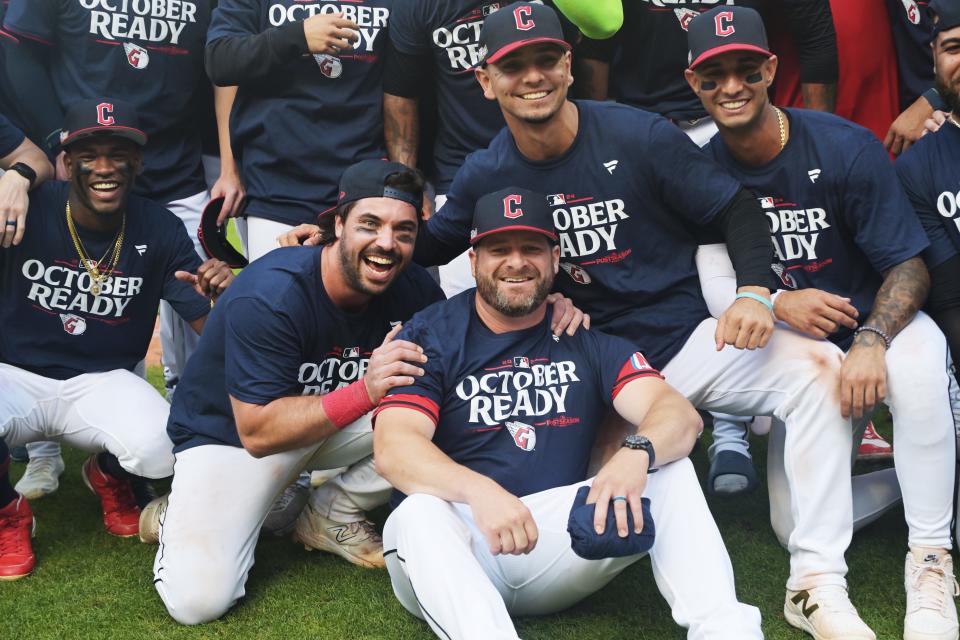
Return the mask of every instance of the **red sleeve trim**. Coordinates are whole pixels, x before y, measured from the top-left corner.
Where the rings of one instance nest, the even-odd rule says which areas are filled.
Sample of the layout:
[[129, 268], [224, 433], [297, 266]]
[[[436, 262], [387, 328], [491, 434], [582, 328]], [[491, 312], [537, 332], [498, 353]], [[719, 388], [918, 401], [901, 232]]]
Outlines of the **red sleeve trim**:
[[384, 397], [372, 416], [372, 422], [375, 426], [376, 417], [383, 410], [387, 408], [403, 408], [412, 409], [420, 412], [427, 416], [433, 423], [436, 426], [439, 420], [439, 407], [435, 402], [428, 398], [423, 396], [412, 394], [397, 394]]
[[656, 369], [650, 365], [640, 352], [636, 352], [625, 362], [621, 368], [611, 394], [611, 401], [616, 398], [622, 389], [630, 382], [636, 379], [644, 377], [655, 377], [663, 379], [662, 374]]
[[14, 28], [7, 26], [5, 29], [16, 36], [40, 43], [47, 46], [53, 46], [53, 43], [44, 39], [25, 32], [19, 31]]
[[15, 43], [19, 44], [19, 40], [13, 35], [2, 29], [0, 29], [0, 37], [6, 38], [10, 40]]

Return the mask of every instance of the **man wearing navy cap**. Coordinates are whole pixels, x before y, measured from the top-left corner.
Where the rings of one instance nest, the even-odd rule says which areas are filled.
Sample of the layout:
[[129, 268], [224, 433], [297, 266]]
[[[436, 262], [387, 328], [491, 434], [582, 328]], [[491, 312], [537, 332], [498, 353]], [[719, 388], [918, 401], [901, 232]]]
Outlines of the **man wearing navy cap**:
[[[706, 146], [711, 155], [759, 197], [772, 239], [782, 283], [772, 308], [777, 318], [799, 332], [834, 343], [842, 360], [837, 388], [841, 413], [862, 425], [881, 400], [890, 408], [894, 421], [896, 471], [909, 530], [905, 570], [907, 603], [903, 637], [907, 640], [955, 640], [958, 636], [950, 537], [955, 463], [954, 428], [948, 390], [948, 352], [945, 340], [932, 319], [920, 311], [929, 290], [929, 277], [921, 256], [930, 244], [900, 185], [883, 145], [866, 129], [830, 114], [800, 109], [780, 109], [770, 104], [766, 90], [774, 79], [778, 59], [769, 51], [760, 14], [744, 7], [722, 7], [693, 18], [688, 32], [692, 60], [686, 77], [721, 132]], [[818, 638], [871, 639], [876, 636], [859, 620], [841, 584], [828, 584], [788, 591], [784, 607], [786, 621]], [[770, 464], [769, 468], [772, 517], [781, 540], [791, 537], [793, 507], [787, 493], [783, 464]], [[722, 245], [713, 245], [716, 255], [698, 261], [706, 297], [715, 297], [708, 289], [727, 285], [727, 304], [733, 300], [733, 271], [728, 262], [726, 280], [718, 268], [726, 254]], [[861, 506], [865, 498], [871, 506], [879, 490], [895, 496], [881, 479], [876, 486], [859, 483], [853, 495], [854, 513], [875, 516], [880, 510]], [[830, 621], [822, 613], [829, 607], [848, 612]], [[774, 443], [783, 425], [775, 420]]]
[[[275, 498], [302, 469], [334, 469], [363, 461], [372, 454], [372, 436], [368, 414], [391, 386], [411, 383], [426, 358], [415, 344], [395, 339], [400, 324], [424, 307], [444, 297], [432, 279], [420, 266], [409, 265], [419, 224], [423, 183], [420, 174], [401, 164], [369, 159], [349, 167], [339, 182], [339, 205], [334, 212], [333, 234], [321, 248], [285, 248], [251, 262], [217, 306], [173, 400], [168, 428], [177, 465], [169, 498], [152, 503], [144, 512], [142, 535], [160, 538], [154, 569], [156, 589], [172, 617], [183, 624], [197, 624], [220, 618], [243, 594], [260, 528]], [[390, 488], [381, 480], [366, 493], [351, 493], [349, 519], [312, 518], [317, 528], [310, 533], [311, 546], [338, 554], [363, 567], [383, 566], [381, 539], [364, 513], [387, 500]]]
[[29, 542], [33, 519], [29, 504], [9, 486], [7, 444], [15, 446], [52, 437], [92, 453], [82, 468], [85, 482], [99, 497], [107, 532], [124, 537], [137, 535], [139, 512], [130, 485], [131, 475], [162, 479], [172, 473], [172, 445], [164, 429], [170, 407], [148, 382], [131, 371], [144, 357], [153, 332], [159, 300], [166, 299], [200, 333], [211, 305], [207, 297], [216, 297], [233, 278], [227, 265], [211, 260], [202, 265], [181, 222], [168, 210], [131, 193], [142, 166], [142, 148], [147, 140], [131, 107], [107, 98], [76, 102], [67, 113], [62, 141], [69, 182], [45, 183], [32, 192], [25, 234], [20, 244], [0, 250], [0, 390], [0, 501], [0, 579], [15, 579], [28, 574], [36, 562]]
[[[703, 426], [696, 411], [628, 341], [592, 330], [554, 337], [550, 330], [550, 311], [545, 301], [559, 267], [561, 250], [546, 196], [512, 186], [479, 198], [474, 212], [469, 255], [477, 287], [417, 314], [397, 336], [420, 345], [426, 356], [423, 374], [412, 384], [391, 388], [376, 411], [375, 454], [378, 467], [397, 489], [384, 531], [385, 555], [397, 597], [408, 611], [426, 621], [440, 638], [518, 638], [510, 615], [546, 615], [566, 608], [599, 589], [649, 550], [657, 579], [678, 623], [690, 629], [689, 638], [762, 638], [757, 609], [737, 602], [730, 562], [687, 456]], [[611, 407], [632, 425], [620, 448], [589, 480], [588, 465], [597, 430]], [[567, 527], [580, 525], [569, 510], [580, 487], [591, 487], [586, 502], [594, 512], [576, 538], [584, 545], [573, 551]], [[640, 534], [645, 524], [640, 496], [648, 497], [657, 537], [652, 549]]]

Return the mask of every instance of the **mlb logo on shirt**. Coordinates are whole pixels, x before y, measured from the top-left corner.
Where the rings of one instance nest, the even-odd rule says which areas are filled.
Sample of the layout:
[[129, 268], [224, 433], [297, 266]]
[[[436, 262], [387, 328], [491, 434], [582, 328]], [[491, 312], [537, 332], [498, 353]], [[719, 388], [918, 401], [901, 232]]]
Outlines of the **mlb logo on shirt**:
[[513, 366], [516, 368], [530, 368], [529, 357], [513, 357]]
[[59, 314], [65, 332], [71, 335], [81, 335], [85, 332], [87, 325], [85, 319], [73, 314]]
[[762, 197], [758, 199], [760, 200], [761, 207], [766, 209], [775, 207], [773, 197]]
[[641, 371], [652, 370], [653, 368], [648, 362], [643, 355], [639, 352], [635, 352], [630, 359], [630, 363], [633, 368], [637, 371]]
[[552, 195], [548, 195], [547, 200], [548, 206], [558, 206], [566, 204], [565, 198], [564, 194], [556, 194]]
[[487, 16], [499, 10], [500, 8], [500, 3], [492, 3], [482, 7], [482, 15]]
[[536, 442], [536, 434], [535, 427], [516, 421], [506, 421], [505, 425], [512, 437], [516, 446], [527, 452], [534, 450]]
[[122, 45], [128, 62], [134, 69], [143, 69], [147, 67], [149, 63], [149, 55], [147, 50], [135, 44], [127, 42]]
[[360, 353], [360, 347], [353, 347], [351, 348], [344, 349], [342, 357], [345, 358], [354, 358], [359, 357]]

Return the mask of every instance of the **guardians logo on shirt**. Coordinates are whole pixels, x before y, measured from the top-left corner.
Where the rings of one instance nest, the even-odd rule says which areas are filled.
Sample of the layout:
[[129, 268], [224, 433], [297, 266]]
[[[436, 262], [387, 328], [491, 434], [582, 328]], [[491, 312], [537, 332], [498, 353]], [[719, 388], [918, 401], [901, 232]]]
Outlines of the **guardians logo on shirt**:
[[298, 382], [304, 385], [301, 395], [322, 395], [344, 387], [362, 378], [368, 366], [371, 352], [362, 350], [359, 346], [348, 347], [344, 348], [336, 346], [327, 353], [327, 357], [320, 363], [305, 362], [299, 367]]
[[64, 330], [73, 335], [80, 335], [86, 327], [85, 321], [82, 325], [72, 318], [78, 313], [89, 319], [96, 319], [113, 324], [127, 321], [123, 314], [134, 296], [140, 294], [143, 284], [142, 277], [115, 274], [103, 281], [99, 296], [91, 294], [91, 278], [88, 272], [75, 261], [56, 261], [50, 266], [36, 259], [25, 260], [20, 273], [29, 283], [27, 298], [34, 306], [49, 312], [59, 312], [64, 325]]
[[734, 5], [736, 0], [641, 0], [656, 7], [672, 7], [695, 4], [707, 7], [714, 5]]
[[[128, 38], [140, 41], [178, 45], [182, 34], [187, 24], [197, 22], [197, 5], [189, 0], [77, 0], [82, 8], [89, 11], [90, 19], [89, 33], [108, 41]], [[138, 68], [143, 56], [142, 52], [134, 52], [138, 62], [130, 64]], [[128, 59], [132, 53], [127, 50]]]
[[[368, 7], [358, 3], [334, 4], [336, 3], [300, 2], [295, 1], [289, 4], [275, 3], [269, 7], [267, 16], [271, 26], [277, 27], [289, 22], [302, 21], [314, 15], [323, 14], [342, 13], [344, 18], [357, 23], [359, 40], [354, 44], [353, 51], [373, 54], [375, 41], [382, 29], [386, 28], [390, 11], [384, 7]], [[350, 57], [345, 52], [340, 57]]]
[[796, 208], [797, 204], [784, 202], [782, 198], [760, 197], [760, 202], [768, 221], [776, 256], [780, 260], [797, 260], [812, 261], [818, 259], [817, 244], [821, 231], [832, 228], [827, 221], [828, 214], [824, 208]]
[[[581, 381], [576, 373], [576, 363], [569, 361], [551, 362], [546, 358], [535, 358], [517, 357], [500, 366], [487, 369], [482, 374], [466, 376], [456, 387], [455, 392], [458, 398], [469, 404], [469, 423], [494, 427], [502, 424], [507, 420], [524, 422], [530, 418], [566, 413], [566, 401], [570, 385]], [[523, 431], [517, 445], [522, 447], [533, 446], [526, 437], [527, 432]], [[512, 428], [511, 433], [517, 438]]]

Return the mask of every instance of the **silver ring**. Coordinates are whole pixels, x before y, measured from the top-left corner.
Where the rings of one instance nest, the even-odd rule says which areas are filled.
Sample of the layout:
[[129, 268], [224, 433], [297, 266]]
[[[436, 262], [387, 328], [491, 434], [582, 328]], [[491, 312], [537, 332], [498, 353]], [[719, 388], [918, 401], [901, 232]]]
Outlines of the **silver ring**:
[[615, 502], [620, 501], [627, 502], [627, 500], [626, 496], [614, 496], [611, 501]]
[[17, 225], [17, 221], [15, 220], [8, 220], [5, 222], [6, 226], [15, 226]]

